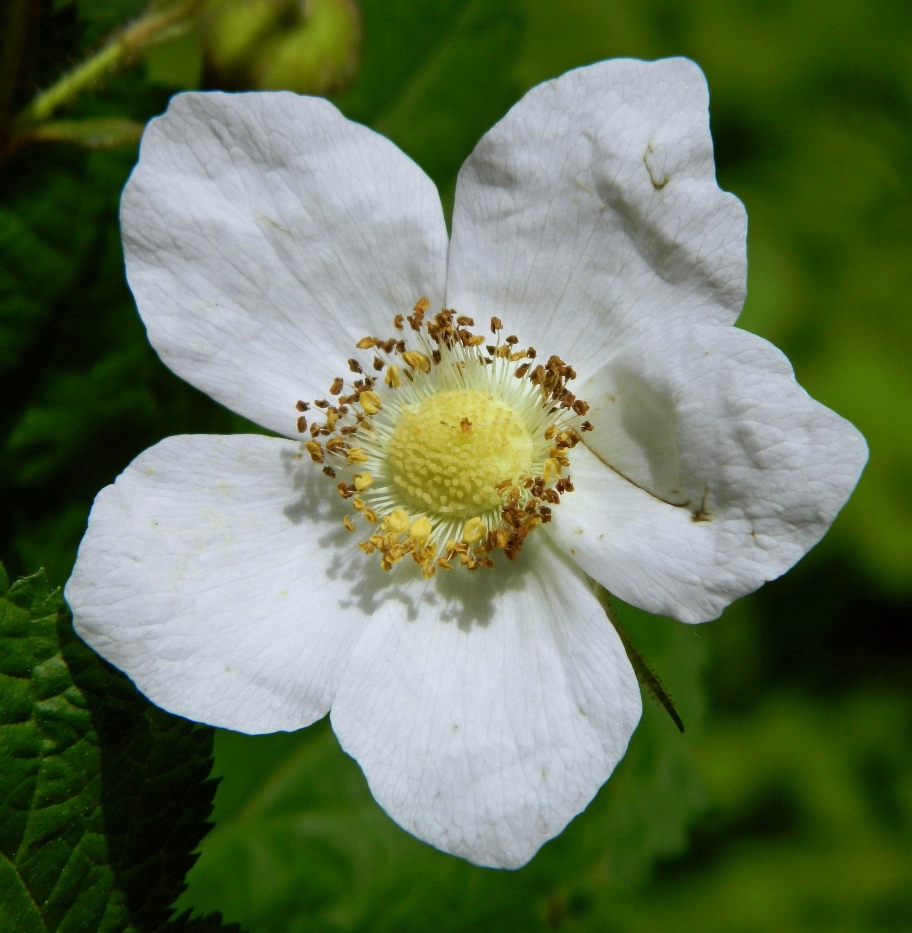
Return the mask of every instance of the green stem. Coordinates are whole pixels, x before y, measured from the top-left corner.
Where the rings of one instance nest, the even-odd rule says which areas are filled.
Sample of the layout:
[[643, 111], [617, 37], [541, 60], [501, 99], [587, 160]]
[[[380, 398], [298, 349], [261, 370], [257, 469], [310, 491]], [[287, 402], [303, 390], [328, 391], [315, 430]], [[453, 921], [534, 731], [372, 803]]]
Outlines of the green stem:
[[191, 19], [206, 0], [186, 0], [163, 8], [155, 3], [142, 17], [115, 34], [103, 48], [59, 79], [55, 84], [35, 97], [16, 120], [18, 127], [25, 127], [49, 119], [56, 109], [72, 100], [76, 95], [118, 69], [132, 62], [150, 45], [171, 37], [191, 24]]
[[611, 604], [608, 591], [598, 585], [597, 590], [597, 596], [604, 609], [609, 620], [613, 625], [619, 636], [636, 675], [639, 683], [647, 688], [653, 696], [666, 710], [681, 733], [685, 732], [685, 727], [660, 679], [650, 667], [632, 641], [629, 635], [621, 623], [614, 608]]

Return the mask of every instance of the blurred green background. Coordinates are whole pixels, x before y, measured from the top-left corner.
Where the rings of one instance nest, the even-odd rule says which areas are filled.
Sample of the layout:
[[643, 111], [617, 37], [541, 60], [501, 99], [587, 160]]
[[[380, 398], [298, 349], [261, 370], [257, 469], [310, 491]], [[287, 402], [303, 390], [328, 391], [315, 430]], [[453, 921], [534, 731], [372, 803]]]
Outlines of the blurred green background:
[[[854, 422], [868, 438], [872, 458], [857, 491], [823, 543], [785, 577], [733, 606], [720, 621], [693, 629], [621, 607], [628, 629], [667, 685], [689, 729], [683, 738], [650, 699], [627, 757], [587, 811], [518, 873], [487, 871], [434, 851], [401, 831], [373, 804], [357, 766], [341, 752], [325, 722], [301, 733], [256, 738], [218, 733], [216, 823], [189, 878], [185, 903], [241, 922], [253, 933], [304, 931], [542, 930], [703, 933], [912, 931], [912, 451], [912, 6], [900, 0], [458, 0], [361, 0], [361, 56], [353, 58], [349, 32], [330, 56], [342, 111], [390, 136], [432, 176], [450, 210], [456, 171], [479, 137], [530, 86], [573, 67], [608, 57], [691, 56], [707, 73], [720, 184], [744, 200], [749, 213], [749, 300], [739, 324], [784, 348], [810, 393]], [[169, 434], [252, 429], [168, 373], [148, 346], [123, 278], [117, 215], [118, 195], [137, 154], [134, 143], [100, 148], [45, 142], [23, 146], [0, 161], [0, 554], [13, 574], [46, 566], [53, 581], [66, 581], [93, 497], [142, 449]], [[60, 117], [149, 119], [181, 88], [235, 86], [264, 78], [204, 65], [198, 29], [166, 42], [61, 111]], [[31, 43], [11, 99], [16, 108], [99, 45], [109, 31], [144, 9], [132, 0], [82, 0], [33, 5]], [[301, 40], [308, 69], [315, 73], [314, 50]]]

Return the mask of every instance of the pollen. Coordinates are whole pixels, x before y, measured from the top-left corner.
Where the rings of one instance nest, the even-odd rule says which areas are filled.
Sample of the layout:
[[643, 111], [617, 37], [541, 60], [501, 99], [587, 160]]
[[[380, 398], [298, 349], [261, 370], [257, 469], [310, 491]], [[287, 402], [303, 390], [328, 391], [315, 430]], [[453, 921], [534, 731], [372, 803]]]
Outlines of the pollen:
[[389, 478], [408, 503], [415, 508], [441, 515], [468, 518], [498, 507], [502, 501], [498, 486], [505, 481], [515, 482], [530, 470], [532, 463], [532, 439], [511, 408], [478, 390], [451, 390], [434, 393], [417, 405], [406, 406], [387, 446]]
[[340, 475], [336, 491], [352, 512], [343, 522], [349, 532], [368, 525], [367, 537], [357, 545], [366, 555], [377, 554], [384, 571], [391, 571], [407, 556], [419, 565], [424, 578], [458, 567], [471, 571], [494, 567], [494, 550], [516, 560], [529, 533], [552, 519], [552, 511], [574, 487], [570, 477], [571, 451], [593, 424], [582, 420], [589, 407], [566, 388], [577, 373], [556, 355], [539, 364], [535, 348], [522, 348], [516, 335], [502, 336], [503, 324], [496, 316], [489, 319], [492, 338], [470, 331], [475, 319], [446, 309], [430, 316], [428, 298], [420, 298], [409, 315], [399, 314], [392, 323], [398, 334], [387, 339], [369, 335], [355, 345], [371, 355], [362, 362], [349, 359], [350, 383], [337, 376], [331, 383], [328, 399], [315, 400], [313, 415], [326, 417], [322, 425], [314, 416], [308, 422], [298, 413], [312, 410], [304, 401], [295, 402], [295, 426], [312, 437], [300, 446], [332, 479]]

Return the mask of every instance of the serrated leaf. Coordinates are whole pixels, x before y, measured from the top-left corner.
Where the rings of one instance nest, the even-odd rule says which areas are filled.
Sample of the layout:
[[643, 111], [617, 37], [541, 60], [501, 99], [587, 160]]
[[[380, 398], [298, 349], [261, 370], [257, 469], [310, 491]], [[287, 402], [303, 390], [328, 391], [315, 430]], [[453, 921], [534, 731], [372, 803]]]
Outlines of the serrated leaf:
[[[0, 577], [0, 895], [2, 930], [77, 931], [153, 931], [166, 927], [186, 872], [196, 859], [192, 853], [207, 830], [215, 784], [210, 778], [212, 730], [169, 715], [149, 704], [125, 677], [99, 658], [75, 635], [59, 590], [51, 590], [42, 572], [10, 586]], [[219, 929], [216, 917], [199, 927], [185, 917], [175, 920], [174, 931]]]

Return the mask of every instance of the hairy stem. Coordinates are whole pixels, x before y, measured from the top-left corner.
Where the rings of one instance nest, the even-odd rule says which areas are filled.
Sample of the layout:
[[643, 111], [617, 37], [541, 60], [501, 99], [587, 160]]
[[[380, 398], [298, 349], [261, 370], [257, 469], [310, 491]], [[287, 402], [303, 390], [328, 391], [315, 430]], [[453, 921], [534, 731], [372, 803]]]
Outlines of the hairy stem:
[[110, 74], [134, 61], [146, 48], [155, 43], [172, 37], [191, 25], [194, 16], [204, 4], [204, 0], [183, 0], [165, 5], [153, 3], [143, 16], [114, 34], [100, 50], [60, 78], [56, 83], [35, 97], [19, 115], [16, 122], [19, 127], [26, 127], [49, 119], [58, 108], [72, 100], [75, 96]]

